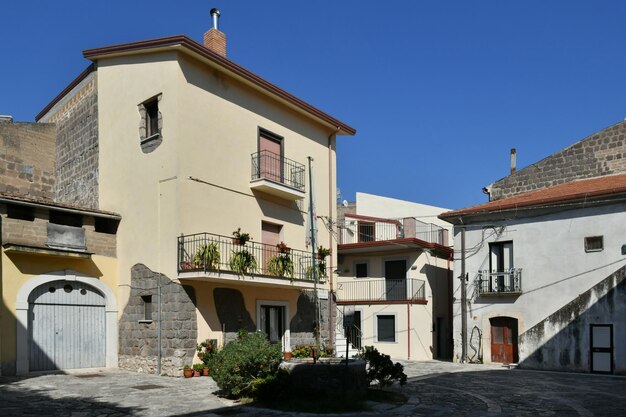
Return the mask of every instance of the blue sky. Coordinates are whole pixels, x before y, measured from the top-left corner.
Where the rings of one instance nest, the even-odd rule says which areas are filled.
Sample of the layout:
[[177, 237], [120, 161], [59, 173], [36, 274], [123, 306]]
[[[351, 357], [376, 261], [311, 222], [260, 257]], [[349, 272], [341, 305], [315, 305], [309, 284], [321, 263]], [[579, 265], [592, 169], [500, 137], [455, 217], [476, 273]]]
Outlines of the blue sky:
[[0, 9], [0, 114], [12, 114], [16, 121], [33, 121], [36, 114], [90, 63], [81, 56], [84, 49], [183, 33], [199, 41], [210, 26], [209, 9], [217, 6], [222, 12], [220, 27], [228, 37], [228, 58], [356, 128], [358, 136], [338, 138], [338, 183], [344, 199], [351, 200], [360, 191], [450, 208], [459, 208], [487, 201], [481, 187], [508, 175], [510, 148], [517, 148], [519, 167], [526, 166], [626, 117], [626, 0], [507, 1], [503, 0], [459, 1], [277, 1], [132, 1], [22, 0], [7, 2]]

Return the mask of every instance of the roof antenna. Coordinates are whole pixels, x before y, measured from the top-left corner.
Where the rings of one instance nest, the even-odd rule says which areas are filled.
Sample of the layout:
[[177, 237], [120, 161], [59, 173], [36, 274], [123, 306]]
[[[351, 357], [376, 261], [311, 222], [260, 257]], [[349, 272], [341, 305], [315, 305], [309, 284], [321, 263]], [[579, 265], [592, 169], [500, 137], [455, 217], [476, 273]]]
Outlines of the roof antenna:
[[212, 17], [213, 21], [213, 25], [214, 29], [219, 30], [218, 25], [218, 21], [220, 16], [220, 12], [217, 8], [213, 8], [210, 10], [210, 14]]

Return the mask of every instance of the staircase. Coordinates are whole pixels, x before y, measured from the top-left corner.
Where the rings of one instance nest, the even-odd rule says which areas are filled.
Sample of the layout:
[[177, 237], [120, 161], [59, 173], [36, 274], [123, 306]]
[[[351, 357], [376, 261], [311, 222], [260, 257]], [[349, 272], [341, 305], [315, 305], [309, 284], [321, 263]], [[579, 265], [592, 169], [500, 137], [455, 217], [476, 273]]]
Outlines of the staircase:
[[346, 336], [346, 331], [343, 325], [343, 312], [337, 308], [336, 311], [335, 341], [336, 357], [346, 357], [346, 346], [348, 346], [348, 358], [351, 358], [359, 353], [359, 349], [351, 342], [361, 340], [361, 330], [354, 326], [352, 326], [349, 332], [350, 342]]

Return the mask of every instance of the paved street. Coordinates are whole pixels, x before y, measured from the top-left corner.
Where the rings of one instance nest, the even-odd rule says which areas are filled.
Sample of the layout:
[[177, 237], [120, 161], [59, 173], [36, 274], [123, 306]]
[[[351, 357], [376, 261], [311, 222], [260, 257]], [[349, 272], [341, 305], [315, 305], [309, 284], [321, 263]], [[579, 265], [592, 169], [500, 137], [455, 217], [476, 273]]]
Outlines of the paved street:
[[[497, 366], [455, 364], [443, 362], [431, 361], [427, 362], [403, 362], [410, 382], [400, 390], [410, 397], [409, 402], [401, 406], [371, 403], [372, 411], [353, 414], [372, 416], [626, 416], [626, 378], [622, 377], [512, 370]], [[108, 370], [92, 370], [66, 374], [50, 374], [24, 378], [0, 377], [0, 416], [125, 416], [285, 416], [294, 414], [258, 408], [219, 398], [212, 394], [217, 388], [213, 380], [207, 377], [183, 379]], [[301, 416], [316, 416], [302, 413]]]

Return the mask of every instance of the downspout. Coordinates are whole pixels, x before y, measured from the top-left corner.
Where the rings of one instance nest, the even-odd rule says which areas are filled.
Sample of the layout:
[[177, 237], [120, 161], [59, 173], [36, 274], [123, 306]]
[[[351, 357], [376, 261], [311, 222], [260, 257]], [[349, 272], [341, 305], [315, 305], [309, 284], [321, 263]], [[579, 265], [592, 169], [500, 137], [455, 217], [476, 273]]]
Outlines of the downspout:
[[[336, 205], [336, 187], [333, 187], [333, 140], [336, 140], [337, 133], [342, 129], [338, 126], [336, 130], [328, 136], [328, 174], [329, 196], [329, 224], [332, 229], [333, 222], [333, 210]], [[334, 296], [333, 287], [334, 264], [333, 260], [334, 255], [331, 253], [329, 263], [329, 316], [329, 332], [330, 344], [335, 350], [335, 339], [334, 316], [335, 310], [333, 300]], [[331, 228], [328, 232], [328, 248], [332, 248], [333, 242]]]
[[408, 352], [407, 355], [407, 360], [411, 360], [411, 329], [410, 302], [407, 302], [407, 315], [408, 329], [407, 336], [408, 334], [407, 347]]

